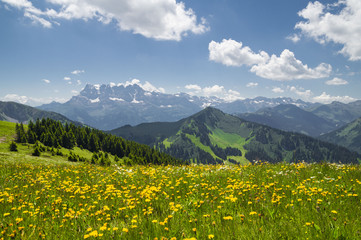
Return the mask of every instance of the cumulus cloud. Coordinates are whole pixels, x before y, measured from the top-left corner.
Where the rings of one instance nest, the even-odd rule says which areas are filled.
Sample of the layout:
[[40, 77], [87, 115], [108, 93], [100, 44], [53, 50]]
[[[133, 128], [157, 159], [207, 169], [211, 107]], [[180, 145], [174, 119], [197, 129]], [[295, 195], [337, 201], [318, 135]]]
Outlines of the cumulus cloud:
[[300, 60], [296, 59], [294, 53], [287, 49], [282, 52], [279, 57], [273, 54], [271, 57], [266, 52], [262, 51], [258, 53], [254, 53], [249, 47], [243, 46], [242, 42], [237, 42], [231, 39], [228, 40], [224, 39], [219, 43], [212, 41], [209, 44], [209, 60], [229, 66], [236, 66], [238, 67], [246, 65], [251, 67], [250, 71], [263, 78], [274, 80], [282, 81], [298, 79], [314, 79], [328, 77], [332, 70], [331, 65], [323, 63], [314, 68], [310, 68], [307, 64], [303, 64]]
[[259, 84], [254, 82], [250, 82], [248, 83], [247, 83], [246, 87], [257, 87], [258, 85]]
[[78, 75], [85, 72], [84, 70], [75, 70], [71, 72], [71, 74], [76, 75]]
[[234, 40], [230, 39], [223, 39], [221, 43], [213, 41], [209, 42], [209, 59], [214, 62], [221, 63], [228, 66], [240, 66], [245, 65], [249, 66], [262, 63], [268, 60], [269, 57], [267, 53], [263, 51], [259, 53], [255, 53], [247, 46], [243, 46], [242, 42], [238, 42]]
[[298, 88], [294, 86], [290, 86], [289, 89], [290, 91], [303, 98], [304, 99], [309, 99], [313, 94], [311, 90], [305, 90], [301, 88]]
[[46, 79], [42, 79], [42, 81], [48, 84], [51, 82], [50, 80]]
[[287, 80], [302, 79], [315, 79], [327, 77], [331, 74], [332, 68], [329, 64], [322, 63], [315, 68], [308, 68], [307, 64], [303, 64], [300, 60], [296, 59], [293, 52], [292, 52], [287, 49], [285, 49], [278, 58], [275, 54], [271, 56], [270, 60], [265, 63], [259, 64], [252, 67], [250, 71], [261, 77], [268, 79], [283, 81]]
[[210, 87], [206, 87], [203, 89], [203, 93], [207, 96], [215, 96], [220, 94], [224, 92], [225, 90], [223, 86], [215, 85]]
[[335, 101], [346, 103], [348, 103], [358, 100], [354, 98], [349, 96], [332, 96], [328, 94], [325, 92], [322, 93], [322, 94], [313, 98], [314, 101], [326, 104]]
[[55, 23], [54, 19], [59, 19], [70, 20], [77, 19], [86, 21], [91, 19], [95, 19], [104, 24], [115, 23], [121, 31], [129, 31], [135, 34], [140, 34], [146, 37], [161, 40], [174, 40], [179, 41], [190, 32], [194, 34], [201, 34], [209, 30], [205, 19], [198, 20], [195, 12], [191, 9], [186, 7], [184, 3], [173, 0], [159, 0], [155, 1], [141, 0], [51, 0], [47, 0], [54, 8], [44, 10], [34, 7], [31, 1], [27, 0], [0, 0], [1, 1], [13, 7], [23, 10], [25, 16], [40, 23], [45, 27], [50, 27]]
[[348, 80], [347, 82], [346, 80], [335, 77], [336, 78], [334, 78], [331, 80], [326, 81], [325, 84], [330, 85], [344, 85], [348, 84]]
[[65, 82], [66, 81], [70, 81], [72, 79], [69, 77], [64, 77]]
[[78, 95], [80, 93], [76, 90], [71, 90], [71, 93], [74, 95]]
[[81, 80], [77, 80], [77, 85], [81, 85], [82, 84]]
[[357, 0], [339, 0], [334, 4], [325, 5], [317, 1], [308, 3], [307, 7], [299, 12], [298, 15], [307, 20], [299, 22], [295, 25], [295, 29], [300, 29], [302, 33], [318, 42], [322, 44], [332, 42], [343, 46], [340, 52], [346, 56], [352, 61], [361, 60], [361, 2]]
[[285, 91], [279, 87], [273, 87], [272, 92], [277, 93], [282, 93]]
[[203, 88], [198, 85], [194, 84], [190, 84], [185, 86], [186, 89], [191, 91], [187, 93], [191, 95], [196, 95], [210, 97], [216, 97], [224, 100], [228, 102], [232, 102], [236, 100], [243, 99], [244, 99], [239, 92], [238, 92], [234, 90], [226, 90], [224, 86], [215, 85], [211, 86], [208, 86]]
[[56, 98], [52, 97], [44, 98], [37, 98], [25, 96], [23, 96], [16, 94], [8, 94], [1, 98], [0, 99], [3, 101], [11, 101], [32, 106], [38, 106], [42, 104], [50, 103], [50, 102], [54, 101], [62, 103], [66, 102], [67, 100], [63, 98]]
[[189, 90], [194, 90], [198, 92], [199, 92], [203, 89], [198, 85], [194, 84], [189, 84], [191, 85], [186, 85], [185, 88]]

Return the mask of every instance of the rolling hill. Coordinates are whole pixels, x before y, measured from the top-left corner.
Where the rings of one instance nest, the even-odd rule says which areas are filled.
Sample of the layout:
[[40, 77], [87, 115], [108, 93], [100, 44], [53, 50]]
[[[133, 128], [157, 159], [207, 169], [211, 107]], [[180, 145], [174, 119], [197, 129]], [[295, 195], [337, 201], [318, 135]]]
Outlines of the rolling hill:
[[320, 139], [329, 142], [341, 145], [353, 151], [355, 151], [361, 154], [361, 118], [359, 118], [354, 121], [344, 126], [337, 130], [324, 135], [320, 136]]
[[[49, 118], [51, 119], [60, 121], [64, 123], [67, 122], [71, 122], [75, 123], [64, 116], [58, 113], [41, 110], [26, 105], [13, 102], [4, 102], [0, 101], [0, 120], [5, 121], [17, 123], [27, 123], [31, 120], [34, 121], [38, 119]], [[79, 125], [79, 123], [75, 124]]]
[[345, 148], [329, 143], [324, 142], [301, 134], [286, 132], [256, 123], [247, 121], [231, 115], [224, 113], [217, 109], [208, 107], [200, 112], [189, 117], [173, 123], [146, 123], [134, 127], [126, 126], [110, 131], [111, 133], [124, 138], [153, 146], [173, 156], [187, 161], [199, 163], [221, 163], [225, 162], [240, 163], [245, 163], [255, 160], [262, 160], [274, 163], [283, 161], [292, 162], [300, 161], [313, 162], [318, 162], [325, 161], [329, 162], [358, 163], [359, 155], [351, 152]]

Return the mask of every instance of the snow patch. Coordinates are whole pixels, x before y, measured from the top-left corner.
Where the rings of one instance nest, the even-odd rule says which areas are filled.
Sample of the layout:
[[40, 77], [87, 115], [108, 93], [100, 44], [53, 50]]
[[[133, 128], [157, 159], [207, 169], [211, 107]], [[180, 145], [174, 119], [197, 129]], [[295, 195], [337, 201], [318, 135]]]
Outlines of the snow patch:
[[138, 101], [134, 98], [131, 102], [132, 103], [138, 104], [141, 103], [145, 103], [142, 101]]
[[94, 99], [90, 99], [91, 104], [92, 103], [95, 103], [100, 102], [99, 96], [98, 98]]
[[204, 108], [211, 106], [211, 103], [207, 102], [209, 103], [203, 103], [201, 107]]
[[124, 99], [120, 98], [115, 98], [109, 97], [110, 100], [115, 101], [122, 101], [120, 102], [126, 101]]

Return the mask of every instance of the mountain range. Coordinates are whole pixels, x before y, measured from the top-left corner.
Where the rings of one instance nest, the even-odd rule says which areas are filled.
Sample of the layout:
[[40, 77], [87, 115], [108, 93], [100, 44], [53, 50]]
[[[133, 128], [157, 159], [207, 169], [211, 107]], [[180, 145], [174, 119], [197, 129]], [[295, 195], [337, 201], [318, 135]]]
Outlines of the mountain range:
[[283, 161], [292, 162], [302, 161], [311, 162], [318, 162], [325, 161], [329, 162], [358, 163], [359, 155], [344, 148], [333, 144], [324, 142], [302, 134], [287, 132], [256, 123], [244, 120], [232, 115], [227, 114], [215, 108], [208, 107], [200, 112], [176, 122], [171, 123], [167, 122], [145, 123], [133, 127], [129, 125], [110, 131], [111, 133], [124, 138], [149, 145], [169, 154], [187, 161], [201, 163], [221, 163], [225, 162], [240, 163], [245, 163], [255, 160], [262, 160], [270, 162], [279, 162]]
[[283, 130], [302, 133], [314, 137], [318, 137], [335, 130], [353, 121], [359, 117], [361, 117], [361, 101], [356, 101], [348, 104], [344, 104], [339, 102], [332, 102], [331, 104], [321, 105], [309, 108], [300, 108], [292, 104], [285, 104], [270, 108], [264, 108], [252, 113], [236, 114], [240, 117], [246, 120], [255, 122], [266, 125]]
[[208, 106], [215, 107], [229, 114], [238, 113], [253, 112], [265, 107], [273, 107], [282, 104], [293, 104], [301, 108], [306, 108], [315, 107], [315, 104], [289, 98], [269, 98], [259, 97], [252, 99], [238, 100], [231, 102], [215, 97], [207, 97], [193, 96], [185, 93], [169, 94], [165, 94], [153, 87], [147, 87], [137, 82], [126, 83], [102, 85], [93, 85], [87, 84], [83, 90], [77, 96], [73, 96], [70, 100], [64, 103], [60, 103], [54, 102], [40, 106], [39, 109], [57, 112], [75, 121], [78, 121], [93, 127], [104, 130], [109, 130], [129, 124], [134, 126], [141, 123], [163, 121], [170, 122], [177, 121], [196, 113]]

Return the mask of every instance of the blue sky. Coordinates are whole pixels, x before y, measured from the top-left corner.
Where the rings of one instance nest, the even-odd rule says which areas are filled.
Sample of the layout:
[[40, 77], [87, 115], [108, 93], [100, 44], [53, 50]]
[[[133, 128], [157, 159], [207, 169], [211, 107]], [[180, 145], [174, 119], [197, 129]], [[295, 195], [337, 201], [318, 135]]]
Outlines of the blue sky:
[[16, 101], [34, 106], [53, 101], [64, 102], [80, 92], [86, 83], [99, 84], [120, 83], [137, 79], [144, 84], [148, 82], [165, 93], [187, 92], [195, 95], [216, 96], [229, 100], [252, 98], [257, 96], [276, 97], [282, 96], [302, 99], [306, 101], [328, 103], [334, 101], [348, 102], [361, 99], [361, 2], [357, 0], [322, 1], [256, 0], [209, 0], [205, 1], [145, 0], [0, 0], [0, 101]]

